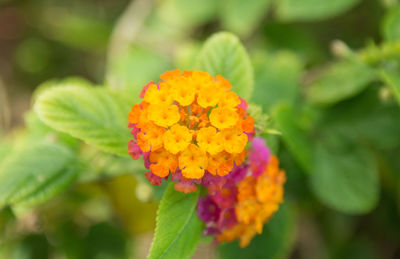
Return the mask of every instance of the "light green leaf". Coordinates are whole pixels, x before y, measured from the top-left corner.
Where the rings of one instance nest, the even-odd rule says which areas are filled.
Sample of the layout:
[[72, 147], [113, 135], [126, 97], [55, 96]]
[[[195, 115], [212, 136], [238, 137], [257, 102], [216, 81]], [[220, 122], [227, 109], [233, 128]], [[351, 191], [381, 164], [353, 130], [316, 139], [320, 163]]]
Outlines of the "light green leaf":
[[129, 130], [127, 127], [128, 122], [127, 117], [130, 110], [130, 105], [122, 96], [115, 93], [108, 89], [73, 86], [57, 87], [51, 88], [44, 92], [38, 97], [34, 107], [36, 112], [41, 120], [51, 127], [61, 132], [67, 133], [92, 145], [106, 152], [124, 156], [128, 156], [127, 148], [127, 144], [130, 138]]
[[233, 90], [240, 96], [246, 99], [250, 99], [253, 88], [253, 69], [250, 60], [246, 51], [236, 36], [230, 33], [225, 32], [221, 32], [215, 34], [208, 39], [198, 57], [197, 62], [197, 68], [200, 70], [206, 71], [214, 76], [221, 75], [230, 81], [233, 87]]
[[291, 103], [295, 100], [299, 93], [300, 89], [299, 83], [302, 70], [302, 65], [298, 57], [290, 52], [280, 52], [273, 54], [266, 54], [256, 53], [254, 58], [255, 70], [255, 86], [254, 93], [251, 100], [262, 106], [266, 112], [271, 110], [270, 109], [279, 102], [285, 101]]
[[293, 212], [293, 210], [285, 203], [281, 205], [278, 211], [265, 226], [262, 234], [256, 235], [248, 246], [244, 248], [240, 248], [237, 243], [237, 242], [221, 244], [219, 250], [222, 259], [262, 258], [278, 259], [287, 257], [291, 251], [295, 238], [295, 222]]
[[379, 193], [378, 171], [376, 163], [370, 152], [348, 137], [346, 132], [328, 130], [322, 133], [315, 145], [313, 154], [314, 162], [313, 172], [311, 175], [311, 187], [317, 197], [327, 206], [342, 212], [352, 214], [357, 214], [368, 213], [377, 205]]
[[282, 133], [282, 138], [285, 144], [291, 152], [297, 161], [306, 172], [311, 172], [312, 168], [311, 157], [312, 157], [311, 140], [308, 134], [304, 128], [300, 123], [300, 118], [299, 113], [294, 110], [290, 105], [282, 104], [277, 106], [273, 113], [277, 129]]
[[400, 106], [400, 75], [388, 70], [382, 70], [380, 73], [381, 76], [384, 82], [386, 82], [391, 89], [392, 92], [394, 96], [399, 104]]
[[166, 21], [167, 20], [173, 24], [177, 24], [185, 28], [189, 29], [195, 26], [198, 26], [210, 20], [214, 17], [217, 12], [218, 2], [214, 0], [204, 0], [200, 1], [196, 0], [168, 0], [161, 4], [162, 11]]
[[333, 104], [356, 95], [365, 89], [376, 77], [375, 71], [363, 64], [349, 61], [341, 61], [343, 62], [336, 63], [329, 69], [310, 86], [307, 92], [308, 99], [314, 104], [327, 105]]
[[270, 5], [272, 1], [270, 0], [249, 0], [245, 1], [241, 0], [223, 0], [221, 4], [222, 9], [220, 13], [222, 26], [226, 29], [242, 36], [248, 36], [255, 28], [265, 15], [266, 16]]
[[7, 143], [4, 139], [0, 139], [0, 166], [2, 162], [9, 154], [11, 149], [12, 149], [12, 145], [8, 142]]
[[277, 7], [277, 15], [281, 20], [290, 21], [308, 21], [321, 20], [333, 17], [347, 11], [361, 1], [359, 0], [282, 0], [276, 1]]
[[34, 205], [45, 201], [51, 198], [60, 192], [66, 189], [77, 175], [77, 168], [74, 164], [75, 158], [72, 152], [58, 144], [47, 144], [44, 143], [31, 146], [24, 149], [16, 150], [9, 156], [5, 159], [0, 168], [0, 208], [9, 205]]
[[92, 85], [93, 84], [86, 79], [85, 78], [77, 77], [71, 76], [73, 77], [69, 77], [61, 79], [51, 79], [46, 81], [42, 83], [38, 86], [36, 87], [32, 97], [32, 101], [36, 101], [36, 99], [40, 94], [48, 89], [53, 87], [68, 86], [74, 86], [91, 87]]
[[400, 6], [388, 10], [390, 11], [385, 15], [382, 26], [382, 33], [384, 38], [388, 41], [393, 41], [400, 40]]
[[27, 129], [26, 133], [22, 138], [22, 135], [19, 139], [19, 141], [23, 140], [22, 145], [33, 143], [40, 143], [49, 139], [56, 143], [61, 143], [66, 146], [67, 146], [73, 150], [78, 150], [81, 146], [81, 141], [71, 136], [71, 135], [60, 132], [57, 131], [48, 126], [40, 120], [37, 114], [32, 110], [31, 110], [25, 114], [24, 119], [25, 125]]
[[193, 193], [187, 194], [175, 191], [174, 188], [174, 183], [170, 183], [160, 204], [157, 215], [157, 224], [154, 238], [148, 257], [149, 259], [158, 258], [156, 259], [167, 258], [189, 258], [194, 252], [201, 235], [201, 223], [197, 216], [196, 210], [197, 202], [199, 195], [199, 191]]

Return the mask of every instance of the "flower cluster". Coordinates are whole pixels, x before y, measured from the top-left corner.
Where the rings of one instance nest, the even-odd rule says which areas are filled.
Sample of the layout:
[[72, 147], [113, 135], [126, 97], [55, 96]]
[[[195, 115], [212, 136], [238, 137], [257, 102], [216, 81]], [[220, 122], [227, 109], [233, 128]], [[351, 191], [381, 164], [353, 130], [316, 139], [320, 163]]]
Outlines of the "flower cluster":
[[247, 114], [247, 102], [231, 91], [232, 87], [228, 81], [221, 76], [214, 77], [205, 72], [199, 71], [184, 71], [177, 70], [164, 73], [159, 83], [151, 82], [144, 86], [140, 96], [144, 100], [139, 104], [134, 105], [129, 115], [129, 126], [134, 139], [129, 142], [129, 152], [133, 159], [137, 159], [143, 156], [146, 168], [150, 170], [144, 175], [153, 185], [158, 185], [170, 175], [172, 180], [177, 182], [174, 189], [184, 192], [193, 192], [197, 188], [195, 183], [205, 185], [209, 176], [226, 176], [233, 168], [241, 165], [245, 161], [247, 143], [254, 135], [254, 119]]
[[263, 226], [278, 209], [279, 205], [283, 200], [283, 185], [286, 179], [284, 171], [279, 169], [279, 161], [275, 156], [271, 156], [269, 150], [262, 139], [258, 138], [254, 138], [251, 149], [249, 152], [249, 160], [241, 165], [234, 168], [232, 172], [228, 175], [214, 180], [208, 187], [208, 194], [199, 200], [198, 209], [198, 215], [201, 220], [205, 222], [207, 227], [206, 234], [215, 236], [217, 242], [228, 242], [239, 238], [241, 247], [247, 246], [255, 234], [262, 232]]
[[207, 194], [199, 199], [197, 209], [198, 216], [206, 225], [205, 234], [214, 236], [217, 242], [228, 242], [236, 239], [240, 239], [240, 246], [247, 246], [255, 234], [261, 233], [264, 225], [278, 209], [279, 205], [283, 200], [283, 185], [286, 179], [284, 171], [280, 170], [278, 159], [271, 154], [263, 139], [255, 137], [254, 120], [248, 113], [246, 101], [231, 91], [232, 87], [228, 81], [220, 76], [213, 77], [207, 73], [199, 71], [184, 71], [177, 70], [164, 73], [158, 83], [151, 82], [144, 86], [140, 95], [142, 102], [133, 106], [129, 116], [129, 127], [134, 138], [128, 142], [129, 152], [134, 160], [143, 157], [145, 166], [149, 170], [144, 176], [154, 185], [159, 185], [170, 177], [175, 182], [175, 190], [186, 193], [196, 191], [198, 184], [206, 188]]

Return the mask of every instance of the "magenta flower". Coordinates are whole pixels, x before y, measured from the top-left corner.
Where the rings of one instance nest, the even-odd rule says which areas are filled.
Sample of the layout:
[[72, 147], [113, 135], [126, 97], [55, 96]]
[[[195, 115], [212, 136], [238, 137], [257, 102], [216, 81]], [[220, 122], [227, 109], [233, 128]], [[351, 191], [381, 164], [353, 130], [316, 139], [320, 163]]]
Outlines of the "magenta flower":
[[265, 141], [264, 139], [257, 137], [255, 137], [252, 142], [252, 146], [250, 151], [249, 152], [249, 160], [251, 165], [251, 169], [253, 176], [257, 177], [261, 175], [265, 170], [267, 166], [268, 162], [270, 158], [270, 151], [268, 147], [266, 146]]
[[220, 213], [220, 209], [217, 205], [210, 197], [211, 196], [205, 196], [200, 198], [198, 202], [197, 213], [200, 219], [206, 223], [211, 222], [217, 222], [219, 219]]

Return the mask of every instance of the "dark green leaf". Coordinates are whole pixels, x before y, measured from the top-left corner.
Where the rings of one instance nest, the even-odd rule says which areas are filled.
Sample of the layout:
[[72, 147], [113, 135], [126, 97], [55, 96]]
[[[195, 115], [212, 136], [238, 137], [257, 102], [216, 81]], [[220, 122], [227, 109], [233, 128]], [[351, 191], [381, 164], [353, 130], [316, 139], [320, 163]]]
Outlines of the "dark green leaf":
[[282, 0], [280, 1], [276, 1], [277, 7], [277, 16], [281, 19], [287, 21], [309, 21], [320, 20], [332, 17], [347, 11], [355, 5], [361, 1], [359, 0]]
[[371, 153], [352, 139], [344, 132], [329, 130], [324, 131], [316, 142], [313, 155], [314, 161], [313, 172], [311, 175], [311, 186], [316, 196], [327, 206], [340, 211], [351, 214], [359, 214], [366, 213], [372, 210], [377, 204], [379, 195], [379, 186], [377, 165]]
[[285, 49], [289, 50], [297, 54], [302, 60], [308, 64], [312, 63], [311, 64], [322, 61], [324, 54], [322, 47], [319, 43], [317, 39], [317, 35], [312, 32], [299, 24], [285, 23], [267, 23], [264, 30], [266, 39], [268, 39], [267, 44], [273, 48], [278, 50]]
[[330, 108], [325, 110], [320, 123], [323, 127], [338, 128], [343, 131], [346, 131], [348, 136], [352, 136], [362, 142], [367, 142], [377, 148], [382, 149], [390, 149], [395, 147], [400, 144], [400, 115], [400, 110], [394, 100], [382, 101], [379, 96], [379, 89], [372, 87], [355, 98], [344, 101]]
[[289, 52], [279, 52], [279, 53], [267, 55], [260, 55], [258, 52], [255, 58], [255, 86], [254, 93], [251, 100], [262, 106], [265, 111], [269, 111], [273, 106], [282, 101], [292, 103], [298, 95], [300, 88], [299, 83], [302, 70], [302, 65], [300, 61], [296, 56]]
[[397, 74], [394, 72], [386, 70], [382, 70], [381, 72], [381, 76], [384, 82], [386, 82], [389, 86], [390, 87], [393, 94], [400, 106], [400, 74]]
[[278, 106], [274, 112], [274, 119], [276, 123], [277, 128], [282, 134], [282, 138], [285, 144], [291, 152], [303, 169], [309, 172], [312, 170], [311, 157], [312, 157], [311, 140], [308, 135], [308, 134], [304, 128], [300, 123], [300, 118], [299, 113], [294, 110], [291, 106], [284, 104]]
[[388, 10], [390, 11], [385, 15], [382, 28], [383, 30], [383, 34], [384, 38], [388, 41], [395, 41], [400, 39], [400, 6]]
[[354, 96], [364, 90], [376, 77], [375, 71], [363, 64], [349, 61], [342, 61], [334, 64], [320, 77], [309, 87], [307, 94], [309, 99], [312, 103], [324, 105], [330, 105]]
[[201, 223], [197, 216], [196, 209], [199, 192], [187, 194], [175, 191], [174, 188], [174, 183], [170, 183], [160, 204], [157, 215], [157, 224], [154, 238], [148, 257], [150, 259], [157, 258], [190, 258], [195, 251], [198, 242], [201, 236]]

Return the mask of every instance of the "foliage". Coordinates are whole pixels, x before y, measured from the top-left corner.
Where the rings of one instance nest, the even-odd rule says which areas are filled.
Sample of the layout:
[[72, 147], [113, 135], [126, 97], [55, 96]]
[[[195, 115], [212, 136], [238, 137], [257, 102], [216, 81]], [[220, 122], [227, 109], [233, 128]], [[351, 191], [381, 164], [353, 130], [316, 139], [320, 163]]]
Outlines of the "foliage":
[[183, 258], [188, 258], [193, 254], [201, 235], [201, 223], [196, 214], [196, 208], [199, 192], [188, 194], [182, 193], [175, 191], [173, 182], [171, 183], [165, 192], [162, 200], [161, 200], [157, 214], [157, 227], [156, 225], [154, 240], [149, 253], [148, 258], [172, 258], [176, 257]]
[[203, 48], [199, 54], [197, 61], [197, 68], [200, 70], [205, 71], [214, 76], [221, 75], [228, 79], [232, 85], [235, 92], [244, 98], [248, 99], [252, 95], [253, 81], [253, 70], [248, 55], [236, 36], [228, 33], [219, 33], [216, 34], [206, 41]]
[[82, 86], [76, 85], [71, 86], [55, 87], [49, 89], [39, 96], [36, 102], [35, 110], [40, 118], [47, 124], [57, 130], [70, 134], [75, 137], [85, 141], [105, 151], [119, 155], [126, 156], [126, 144], [129, 139], [129, 133], [126, 129], [126, 125], [125, 118], [130, 109], [129, 102], [125, 100], [123, 96], [119, 96], [108, 89]]
[[[166, 71], [176, 69], [197, 69], [226, 77], [240, 96], [246, 98], [252, 107], [259, 107], [256, 126], [265, 127], [263, 136], [280, 159], [287, 176], [284, 204], [247, 248], [241, 249], [235, 242], [220, 245], [213, 251], [222, 258], [395, 258], [399, 256], [400, 180], [399, 174], [400, 128], [400, 7], [399, 1], [347, 0], [219, 0], [215, 1], [175, 0], [156, 1], [138, 0], [131, 3], [107, 1], [100, 3], [74, 1], [58, 4], [46, 0], [0, 3], [0, 7], [7, 6], [13, 30], [0, 31], [0, 40], [7, 39], [12, 43], [0, 47], [9, 50], [0, 54], [0, 64], [6, 64], [4, 84], [8, 90], [17, 85], [38, 85], [32, 95], [32, 108], [25, 114], [23, 127], [8, 128], [6, 122], [0, 125], [0, 258], [128, 258], [130, 253], [140, 258], [189, 258], [195, 254], [198, 246], [205, 244], [211, 251], [210, 240], [202, 237], [203, 226], [196, 215], [196, 204], [204, 189], [189, 195], [174, 191], [173, 184], [164, 184], [155, 188], [146, 183], [144, 163], [131, 160], [126, 148], [130, 135], [127, 116], [144, 85]], [[0, 83], [1, 119], [19, 117], [7, 115], [7, 103], [17, 110], [17, 101], [3, 102], [3, 84]], [[143, 232], [152, 232], [155, 223], [156, 227], [150, 251], [139, 249]], [[82, 77], [47, 80], [76, 74]], [[157, 217], [154, 209], [159, 202]], [[23, 20], [32, 21], [29, 27]]]

